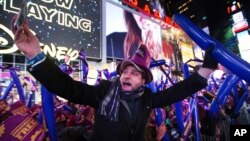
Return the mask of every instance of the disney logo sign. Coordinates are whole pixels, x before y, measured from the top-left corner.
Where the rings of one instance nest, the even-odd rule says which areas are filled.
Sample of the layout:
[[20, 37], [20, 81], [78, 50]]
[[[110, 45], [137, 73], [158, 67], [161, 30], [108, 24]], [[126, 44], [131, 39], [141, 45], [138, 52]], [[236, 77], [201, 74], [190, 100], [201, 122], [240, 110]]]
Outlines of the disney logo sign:
[[[55, 44], [51, 43], [49, 44], [51, 45], [40, 43], [40, 45], [45, 54], [49, 55], [50, 56], [59, 60], [64, 59], [66, 55], [70, 56], [71, 61], [72, 60], [76, 60], [78, 57], [79, 52], [76, 50], [74, 50], [71, 48], [60, 46], [56, 46]], [[10, 54], [16, 52], [18, 49], [16, 45], [15, 44], [12, 46], [7, 46], [11, 43], [6, 38], [2, 37], [0, 37], [0, 54]], [[14, 37], [14, 36], [12, 32], [8, 28], [1, 24], [0, 25], [0, 30], [2, 30], [8, 35], [12, 38], [13, 41]], [[35, 34], [33, 30], [32, 32]]]

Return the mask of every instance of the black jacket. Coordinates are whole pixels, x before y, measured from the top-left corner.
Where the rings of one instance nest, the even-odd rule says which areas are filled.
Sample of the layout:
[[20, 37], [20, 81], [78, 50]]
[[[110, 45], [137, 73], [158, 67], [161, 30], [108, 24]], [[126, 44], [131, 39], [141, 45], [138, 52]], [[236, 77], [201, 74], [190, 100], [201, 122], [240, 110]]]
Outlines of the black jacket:
[[[131, 126], [131, 119], [129, 114], [125, 107], [120, 103], [119, 116], [119, 122], [114, 122], [110, 121], [103, 116], [96, 113], [95, 118], [94, 130], [93, 135], [90, 140], [93, 141], [144, 141], [144, 129], [148, 120], [150, 114], [151, 108], [164, 107], [170, 105], [189, 96], [190, 96], [207, 85], [207, 80], [198, 74], [194, 73], [188, 78], [163, 91], [158, 92], [153, 94], [150, 89], [146, 89], [144, 94], [139, 98], [139, 112], [131, 114], [137, 114], [137, 118], [135, 121], [135, 125], [133, 129]], [[98, 109], [100, 103], [104, 97], [111, 83], [111, 82], [103, 80], [99, 85], [95, 86], [88, 85], [83, 83], [79, 81], [75, 81], [68, 75], [64, 73], [53, 63], [47, 58], [45, 61], [38, 65], [29, 72], [50, 91], [55, 94], [69, 100], [71, 102], [85, 105], [89, 105], [97, 109]]]

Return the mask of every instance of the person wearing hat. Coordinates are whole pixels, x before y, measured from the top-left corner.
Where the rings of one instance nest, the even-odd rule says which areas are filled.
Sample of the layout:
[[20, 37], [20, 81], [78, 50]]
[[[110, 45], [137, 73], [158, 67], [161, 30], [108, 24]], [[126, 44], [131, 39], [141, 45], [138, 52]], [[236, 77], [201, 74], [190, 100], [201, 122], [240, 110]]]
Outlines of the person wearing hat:
[[20, 51], [24, 53], [29, 60], [30, 67], [29, 72], [43, 85], [51, 92], [72, 102], [77, 104], [88, 105], [94, 108], [96, 110], [93, 133], [89, 141], [144, 141], [144, 130], [149, 118], [151, 110], [154, 108], [158, 108], [167, 106], [184, 99], [207, 86], [207, 79], [209, 76], [217, 66], [217, 62], [206, 53], [203, 65], [198, 71], [194, 73], [188, 78], [175, 84], [175, 85], [165, 90], [154, 93], [144, 85], [152, 81], [153, 77], [149, 69], [151, 58], [148, 50], [145, 45], [141, 45], [136, 51], [134, 55], [130, 58], [121, 62], [117, 67], [118, 76], [113, 78], [111, 81], [103, 80], [99, 84], [94, 86], [82, 83], [82, 82], [73, 80], [70, 76], [62, 72], [59, 67], [52, 62], [41, 50], [38, 39], [30, 31], [26, 21], [22, 26], [18, 27], [12, 26], [12, 30], [15, 36], [14, 41]]

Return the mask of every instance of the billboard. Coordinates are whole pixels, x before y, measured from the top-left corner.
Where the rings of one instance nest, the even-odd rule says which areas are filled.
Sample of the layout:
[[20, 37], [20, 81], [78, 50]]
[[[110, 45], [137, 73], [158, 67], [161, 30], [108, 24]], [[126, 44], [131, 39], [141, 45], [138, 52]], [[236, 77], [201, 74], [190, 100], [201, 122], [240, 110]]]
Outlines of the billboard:
[[107, 56], [108, 59], [121, 59], [128, 58], [133, 55], [135, 51], [140, 44], [145, 44], [148, 48], [152, 57], [157, 60], [159, 59], [163, 59], [162, 50], [161, 32], [161, 28], [160, 24], [151, 20], [147, 17], [135, 11], [133, 11], [127, 7], [110, 2], [106, 2], [106, 34]]
[[[173, 28], [165, 28], [167, 29], [162, 29], [162, 45], [163, 53], [165, 61], [169, 64], [177, 64], [180, 60], [180, 58], [176, 58], [178, 53], [177, 35], [176, 37], [175, 33], [177, 33], [173, 31]], [[176, 65], [173, 66], [176, 68]]]
[[[182, 69], [182, 64], [187, 62], [191, 59], [198, 59], [202, 60], [203, 58], [201, 50], [189, 37], [181, 28], [176, 28], [172, 26], [167, 27], [169, 28], [162, 29], [162, 45], [164, 57], [167, 63], [171, 64], [173, 67], [172, 69], [176, 71], [181, 71]], [[191, 61], [192, 62], [188, 63], [189, 65], [194, 66], [198, 65], [201, 62], [197, 62]]]
[[237, 36], [236, 34], [239, 43], [238, 45], [241, 58], [250, 63], [249, 52], [250, 54], [250, 46], [249, 48], [250, 38], [249, 32], [250, 31], [246, 30], [244, 31], [243, 31], [239, 33], [237, 33]]
[[[102, 59], [101, 58], [101, 1], [97, 0], [85, 0], [81, 1], [71, 0], [48, 0], [34, 1], [32, 0], [27, 3], [27, 18], [31, 29], [36, 35], [39, 39], [41, 44], [42, 49], [48, 53], [51, 57], [55, 57], [58, 59], [63, 59], [66, 54], [70, 55], [71, 59], [77, 57], [80, 49], [84, 48], [88, 58]], [[5, 0], [0, 3], [0, 53], [3, 54], [13, 53], [17, 51], [17, 48], [13, 44], [13, 35], [10, 28], [11, 22], [12, 17], [19, 12], [19, 8], [21, 5], [22, 0]]]

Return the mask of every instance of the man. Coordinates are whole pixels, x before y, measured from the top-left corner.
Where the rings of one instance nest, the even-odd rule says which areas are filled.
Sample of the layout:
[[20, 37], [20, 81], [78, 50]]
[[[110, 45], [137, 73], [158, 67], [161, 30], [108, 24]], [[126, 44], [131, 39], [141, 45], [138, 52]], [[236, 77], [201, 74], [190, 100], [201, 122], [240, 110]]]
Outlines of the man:
[[27, 22], [24, 22], [24, 24], [18, 28], [12, 26], [12, 30], [15, 36], [14, 40], [19, 50], [23, 52], [29, 60], [30, 67], [29, 72], [51, 92], [68, 100], [74, 103], [88, 105], [96, 109], [93, 134], [90, 139], [92, 141], [143, 141], [145, 127], [148, 121], [150, 113], [153, 108], [163, 107], [170, 105], [191, 95], [203, 88], [207, 85], [207, 79], [212, 71], [217, 67], [217, 62], [211, 58], [206, 53], [203, 65], [198, 71], [186, 79], [165, 90], [152, 94], [152, 91], [144, 86], [146, 84], [152, 81], [153, 77], [149, 69], [151, 58], [146, 46], [141, 45], [134, 55], [129, 60], [125, 60], [120, 63], [117, 68], [117, 71], [120, 77], [116, 77], [111, 81], [102, 80], [99, 85], [93, 86], [78, 81], [74, 81], [71, 77], [64, 73], [44, 55], [40, 48], [38, 39], [30, 32]]

